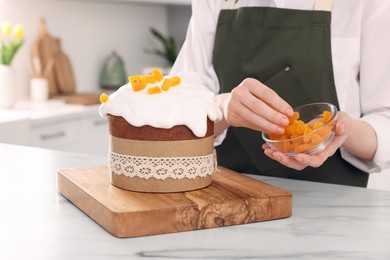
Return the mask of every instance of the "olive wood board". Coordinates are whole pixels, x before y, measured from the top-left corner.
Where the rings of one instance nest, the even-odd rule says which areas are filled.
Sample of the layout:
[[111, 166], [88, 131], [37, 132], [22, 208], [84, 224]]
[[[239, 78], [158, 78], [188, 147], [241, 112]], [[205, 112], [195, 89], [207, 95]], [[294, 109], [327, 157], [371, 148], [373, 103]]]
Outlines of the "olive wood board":
[[222, 167], [218, 167], [219, 171], [212, 176], [213, 181], [211, 185], [205, 188], [197, 190], [177, 193], [147, 193], [127, 191], [116, 187], [111, 184], [109, 171], [107, 166], [100, 167], [68, 168], [58, 170], [58, 188], [60, 193], [112, 235], [118, 237], [136, 237], [220, 227], [264, 221], [290, 217], [292, 213], [292, 194], [285, 190]]

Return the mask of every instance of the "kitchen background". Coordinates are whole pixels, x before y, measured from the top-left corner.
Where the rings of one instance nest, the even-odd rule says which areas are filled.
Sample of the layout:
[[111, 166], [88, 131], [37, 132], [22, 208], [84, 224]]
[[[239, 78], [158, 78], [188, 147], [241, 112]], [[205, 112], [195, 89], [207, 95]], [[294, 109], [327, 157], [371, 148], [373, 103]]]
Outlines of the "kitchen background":
[[149, 30], [151, 26], [165, 35], [172, 35], [180, 48], [184, 40], [186, 31], [191, 14], [190, 0], [150, 0], [144, 1], [122, 0], [0, 0], [0, 20], [8, 20], [12, 23], [22, 23], [25, 28], [25, 43], [19, 51], [12, 62], [12, 66], [17, 74], [18, 84], [18, 99], [25, 99], [29, 97], [29, 81], [31, 77], [28, 63], [31, 59], [33, 42], [37, 39], [39, 30], [38, 21], [41, 17], [45, 18], [48, 32], [61, 40], [62, 49], [70, 58], [75, 76], [78, 92], [94, 92], [99, 91], [99, 76], [105, 60], [114, 50], [123, 58], [128, 75], [141, 73], [145, 67], [154, 66], [166, 66], [166, 62], [160, 57], [146, 53], [144, 49], [162, 49], [161, 44], [152, 35]]

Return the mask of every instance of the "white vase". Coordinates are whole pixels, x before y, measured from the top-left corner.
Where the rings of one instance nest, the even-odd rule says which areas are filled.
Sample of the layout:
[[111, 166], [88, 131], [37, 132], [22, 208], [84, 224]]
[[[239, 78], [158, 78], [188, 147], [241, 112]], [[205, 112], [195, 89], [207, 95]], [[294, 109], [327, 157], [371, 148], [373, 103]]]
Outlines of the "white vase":
[[11, 108], [15, 104], [16, 98], [16, 81], [15, 74], [13, 68], [7, 65], [4, 65], [0, 64], [0, 108]]

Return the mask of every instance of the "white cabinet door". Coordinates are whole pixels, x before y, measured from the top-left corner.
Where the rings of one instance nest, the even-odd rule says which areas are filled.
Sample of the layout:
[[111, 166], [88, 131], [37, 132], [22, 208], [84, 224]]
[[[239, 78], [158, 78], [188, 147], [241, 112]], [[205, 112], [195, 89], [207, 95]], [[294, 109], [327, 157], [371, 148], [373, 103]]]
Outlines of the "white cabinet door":
[[102, 118], [97, 114], [92, 116], [84, 117], [81, 121], [81, 152], [91, 154], [101, 155], [106, 156], [108, 149], [108, 121], [106, 117]]
[[0, 142], [3, 143], [13, 144], [24, 145], [28, 145], [29, 143], [30, 129], [30, 124], [29, 119], [22, 119], [20, 120], [14, 120], [10, 121], [0, 122]]
[[31, 136], [30, 145], [38, 147], [47, 148], [65, 151], [79, 152], [81, 148], [80, 141], [80, 123], [78, 119], [74, 119], [76, 120], [72, 120], [57, 122], [54, 121], [49, 124], [40, 125], [32, 126], [31, 132]]
[[32, 109], [30, 114], [25, 117], [18, 116], [17, 111], [0, 114], [0, 142], [6, 143], [26, 145], [57, 150], [100, 155], [107, 156], [108, 146], [108, 121], [106, 117], [102, 118], [98, 112], [99, 106], [73, 106], [63, 105], [54, 109], [44, 107], [41, 109]]

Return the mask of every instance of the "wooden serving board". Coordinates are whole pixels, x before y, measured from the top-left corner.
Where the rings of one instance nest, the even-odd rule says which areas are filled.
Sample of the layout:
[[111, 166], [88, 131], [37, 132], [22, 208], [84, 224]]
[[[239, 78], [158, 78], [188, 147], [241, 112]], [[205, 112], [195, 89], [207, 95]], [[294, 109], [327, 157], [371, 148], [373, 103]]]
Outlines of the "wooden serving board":
[[144, 193], [127, 191], [110, 185], [108, 167], [90, 167], [88, 168], [77, 168], [59, 169], [58, 174], [58, 186], [59, 192], [110, 233], [117, 237], [135, 237], [228, 226], [290, 217], [292, 213], [292, 193], [221, 167], [219, 172], [213, 175], [213, 182], [209, 187], [193, 191], [177, 193]]

